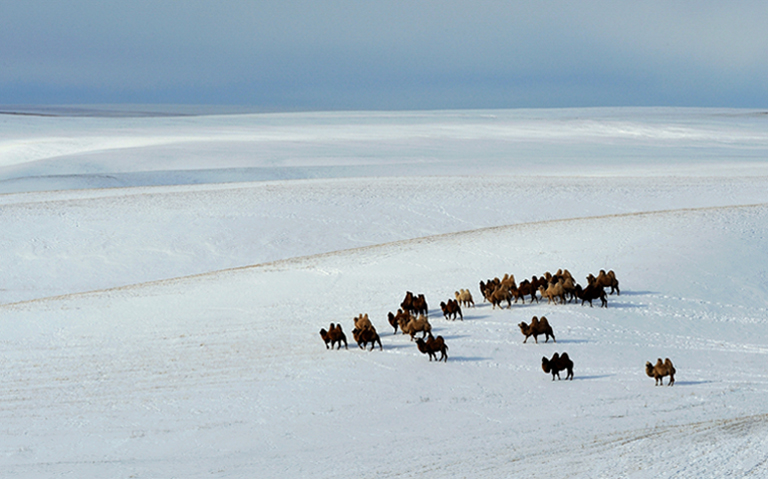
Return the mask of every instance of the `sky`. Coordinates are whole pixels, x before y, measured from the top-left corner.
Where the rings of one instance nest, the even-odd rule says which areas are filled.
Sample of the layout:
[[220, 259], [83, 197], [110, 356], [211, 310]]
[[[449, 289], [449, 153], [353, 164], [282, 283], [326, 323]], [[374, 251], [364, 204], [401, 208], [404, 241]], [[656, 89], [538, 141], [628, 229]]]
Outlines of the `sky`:
[[662, 1], [433, 1], [199, 1], [74, 1], [0, 0], [0, 105], [133, 104], [238, 105], [267, 110], [365, 110], [588, 107], [593, 106], [672, 106], [768, 108], [768, 2], [760, 1]]

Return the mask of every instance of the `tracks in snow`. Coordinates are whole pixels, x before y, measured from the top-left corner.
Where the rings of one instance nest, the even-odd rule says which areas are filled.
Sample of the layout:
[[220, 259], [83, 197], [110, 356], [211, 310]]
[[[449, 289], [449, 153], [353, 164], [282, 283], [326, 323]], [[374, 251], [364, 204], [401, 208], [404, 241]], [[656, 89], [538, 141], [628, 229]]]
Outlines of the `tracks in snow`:
[[192, 281], [245, 271], [263, 270], [274, 271], [296, 268], [315, 268], [329, 259], [337, 257], [352, 256], [360, 258], [375, 258], [379, 253], [388, 256], [397, 251], [412, 250], [425, 246], [456, 241], [466, 244], [488, 235], [498, 236], [523, 231], [541, 232], [545, 236], [551, 229], [566, 228], [570, 225], [581, 225], [582, 229], [593, 223], [605, 223], [614, 220], [627, 220], [647, 218], [661, 218], [674, 216], [739, 211], [760, 211], [768, 208], [768, 203], [758, 203], [745, 205], [674, 209], [581, 217], [577, 218], [555, 219], [481, 228], [464, 231], [446, 233], [348, 249], [291, 258], [188, 275], [100, 289], [51, 296], [4, 304], [0, 306], [13, 308], [36, 303], [65, 300], [87, 295], [138, 291], [142, 289]]

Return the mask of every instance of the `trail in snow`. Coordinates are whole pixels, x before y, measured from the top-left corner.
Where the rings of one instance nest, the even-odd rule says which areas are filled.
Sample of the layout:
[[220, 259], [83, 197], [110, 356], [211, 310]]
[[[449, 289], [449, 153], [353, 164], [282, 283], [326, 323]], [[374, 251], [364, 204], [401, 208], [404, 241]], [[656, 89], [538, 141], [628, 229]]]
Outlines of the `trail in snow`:
[[1, 244], [9, 254], [6, 259], [6, 279], [0, 294], [3, 303], [156, 280], [309, 255], [459, 231], [547, 220], [659, 210], [761, 203], [768, 200], [768, 178], [718, 180], [558, 178], [445, 178], [315, 180], [291, 182], [74, 191], [0, 195], [0, 216], [7, 228]]

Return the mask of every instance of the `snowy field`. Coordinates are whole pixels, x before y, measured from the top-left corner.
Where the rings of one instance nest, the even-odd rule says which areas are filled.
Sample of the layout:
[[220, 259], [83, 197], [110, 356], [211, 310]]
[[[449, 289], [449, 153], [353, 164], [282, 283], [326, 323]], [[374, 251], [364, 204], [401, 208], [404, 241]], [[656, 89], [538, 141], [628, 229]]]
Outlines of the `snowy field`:
[[[84, 115], [64, 116], [0, 114], [0, 208], [3, 281], [0, 285], [0, 363], [4, 387], [0, 391], [0, 476], [12, 478], [379, 477], [634, 477], [764, 477], [768, 476], [768, 114], [760, 111], [709, 109], [572, 109], [545, 110], [184, 115]], [[519, 280], [566, 268], [585, 286], [587, 274], [613, 269], [622, 291], [608, 297], [608, 308], [542, 302], [495, 309], [481, 298], [478, 282], [509, 273]], [[405, 335], [394, 334], [385, 316], [397, 309], [406, 291], [426, 294], [434, 333], [443, 336], [449, 348], [447, 363], [430, 362]], [[367, 312], [380, 334], [384, 350], [363, 351], [352, 341], [353, 317]], [[535, 315], [549, 318], [558, 343], [524, 343], [517, 324]], [[438, 305], [461, 288], [470, 289], [478, 306], [464, 309], [464, 321], [446, 321]], [[565, 350], [574, 362], [574, 381], [554, 380], [541, 370], [541, 358]], [[674, 387], [655, 387], [643, 364], [670, 357], [678, 370]], [[317, 332], [332, 322], [343, 324], [350, 349], [328, 351]]]

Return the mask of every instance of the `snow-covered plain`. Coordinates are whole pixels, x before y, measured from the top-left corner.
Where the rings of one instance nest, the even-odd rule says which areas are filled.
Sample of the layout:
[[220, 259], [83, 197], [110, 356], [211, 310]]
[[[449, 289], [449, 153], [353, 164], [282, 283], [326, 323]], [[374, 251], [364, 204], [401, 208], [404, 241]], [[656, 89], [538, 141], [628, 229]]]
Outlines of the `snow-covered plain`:
[[[0, 115], [0, 209], [3, 282], [0, 286], [0, 361], [4, 386], [0, 392], [0, 473], [1, 477], [762, 477], [768, 473], [768, 116], [762, 111], [707, 109], [570, 109], [560, 110], [316, 113], [132, 117]], [[613, 268], [623, 294], [609, 296], [609, 308], [537, 303], [496, 310], [481, 301], [478, 282], [511, 272], [518, 280], [567, 267], [583, 285], [588, 274]], [[426, 294], [435, 333], [446, 337], [449, 362], [432, 364], [405, 335], [393, 334], [385, 314], [395, 311], [407, 290]], [[383, 350], [362, 351], [351, 341], [352, 317], [367, 312], [382, 336]], [[524, 344], [517, 323], [546, 315], [558, 338], [557, 343]], [[554, 381], [540, 369], [541, 357], [566, 350], [575, 363], [574, 381]], [[464, 309], [464, 321], [446, 321], [437, 306], [460, 288], [470, 288], [478, 306]], [[675, 387], [655, 387], [643, 364], [670, 356], [678, 371]], [[351, 344], [349, 350], [327, 351], [317, 332], [331, 322], [343, 324]]]

